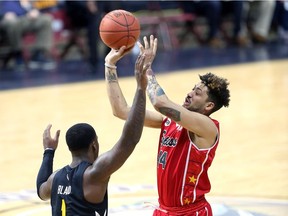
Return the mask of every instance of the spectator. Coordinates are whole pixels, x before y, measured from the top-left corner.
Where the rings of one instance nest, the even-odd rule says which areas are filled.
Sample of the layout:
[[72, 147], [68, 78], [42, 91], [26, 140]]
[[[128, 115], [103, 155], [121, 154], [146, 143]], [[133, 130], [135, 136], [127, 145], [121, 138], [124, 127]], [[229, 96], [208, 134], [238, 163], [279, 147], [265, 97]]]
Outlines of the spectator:
[[[245, 1], [238, 1], [224, 0], [226, 1], [221, 1], [221, 13], [222, 17], [227, 18], [231, 17], [231, 20], [233, 24], [232, 26], [231, 37], [231, 43], [239, 46], [245, 46], [249, 45], [249, 41], [247, 35], [243, 30], [246, 16], [245, 15], [245, 11], [246, 6]], [[224, 34], [226, 34], [226, 39], [230, 39], [230, 37], [227, 38], [227, 29], [223, 29]], [[223, 23], [223, 18], [221, 21], [222, 25]]]
[[[89, 60], [88, 61], [92, 71], [95, 71], [97, 64], [98, 59], [99, 61], [99, 50], [101, 41], [99, 35], [99, 27], [103, 13], [104, 8], [104, 4], [96, 1], [89, 1], [78, 0], [74, 1], [65, 1], [65, 7], [68, 18], [69, 16], [69, 21], [71, 25], [72, 31], [77, 34], [78, 30], [87, 29], [87, 45], [89, 54], [88, 56]], [[108, 54], [108, 48], [107, 51]]]
[[268, 39], [271, 26], [276, 3], [275, 0], [263, 1], [254, 1], [254, 0], [249, 2], [248, 22], [248, 26], [250, 31], [252, 41], [255, 43], [266, 43]]
[[[198, 1], [194, 0], [190, 1], [180, 1], [181, 7], [185, 13], [192, 13], [206, 18], [208, 23], [208, 34], [205, 41], [206, 42], [211, 46], [214, 47], [223, 47], [223, 43], [220, 38], [219, 31], [220, 20], [221, 10], [221, 2], [217, 0], [218, 1]], [[188, 27], [190, 27], [194, 24], [189, 22], [185, 24]]]
[[276, 5], [274, 14], [273, 19], [273, 25], [277, 32], [279, 37], [280, 41], [283, 41], [288, 44], [288, 1], [278, 0], [277, 2], [276, 0]]
[[26, 0], [21, 0], [17, 1], [1, 1], [1, 8], [3, 16], [0, 24], [5, 31], [7, 35], [9, 45], [11, 48], [11, 55], [15, 60], [16, 66], [23, 68], [24, 64], [22, 49], [23, 47], [22, 38], [24, 34], [29, 33], [34, 33], [36, 37], [36, 41], [32, 50], [31, 51], [31, 58], [28, 66], [32, 69], [40, 68], [45, 69], [52, 69], [55, 67], [55, 63], [52, 59], [50, 54], [53, 41], [52, 26], [51, 27], [52, 19], [49, 15], [40, 13], [37, 9], [33, 8], [32, 1]]
[[[233, 27], [231, 37], [232, 35], [232, 43], [241, 46], [247, 46], [251, 44], [251, 42], [256, 43], [265, 43], [268, 39], [272, 18], [273, 13], [275, 5], [275, 0], [263, 1], [253, 1], [255, 0], [247, 1], [237, 1], [225, 0], [221, 2], [221, 17], [227, 18], [228, 17], [232, 18]], [[223, 25], [223, 18], [221, 21]], [[247, 29], [248, 26], [249, 32]]]
[[57, 10], [59, 5], [61, 5], [61, 1], [59, 0], [51, 0], [47, 1], [39, 0], [33, 0], [33, 4], [34, 8], [35, 8], [43, 12], [47, 12], [55, 10], [53, 9]]

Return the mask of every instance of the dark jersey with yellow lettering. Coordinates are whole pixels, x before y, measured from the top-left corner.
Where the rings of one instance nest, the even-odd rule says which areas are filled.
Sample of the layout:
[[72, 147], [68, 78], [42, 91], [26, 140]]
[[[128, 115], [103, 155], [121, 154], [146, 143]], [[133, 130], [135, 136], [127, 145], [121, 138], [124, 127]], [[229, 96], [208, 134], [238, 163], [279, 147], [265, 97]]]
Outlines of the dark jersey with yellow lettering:
[[108, 216], [108, 199], [107, 190], [104, 199], [101, 203], [95, 204], [96, 203], [91, 203], [85, 200], [83, 190], [83, 175], [88, 166], [92, 165], [87, 162], [81, 162], [77, 167], [73, 168], [67, 165], [61, 169], [55, 174], [52, 186], [51, 199], [52, 215], [55, 216]]

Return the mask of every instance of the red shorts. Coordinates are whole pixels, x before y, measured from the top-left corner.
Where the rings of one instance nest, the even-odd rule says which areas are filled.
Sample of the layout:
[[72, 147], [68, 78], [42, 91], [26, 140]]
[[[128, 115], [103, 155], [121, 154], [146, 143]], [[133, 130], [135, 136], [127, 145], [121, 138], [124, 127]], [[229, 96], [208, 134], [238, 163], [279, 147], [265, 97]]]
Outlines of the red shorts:
[[160, 205], [160, 208], [154, 210], [153, 216], [213, 216], [212, 209], [209, 203], [205, 200], [204, 200], [196, 204], [180, 207], [165, 207]]

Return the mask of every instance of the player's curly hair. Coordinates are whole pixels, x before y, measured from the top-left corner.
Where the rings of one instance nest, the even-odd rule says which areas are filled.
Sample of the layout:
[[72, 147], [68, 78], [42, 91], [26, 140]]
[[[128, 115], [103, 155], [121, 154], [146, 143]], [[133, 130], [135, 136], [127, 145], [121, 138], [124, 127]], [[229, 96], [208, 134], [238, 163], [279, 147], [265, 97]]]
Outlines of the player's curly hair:
[[227, 107], [229, 106], [230, 98], [230, 92], [228, 88], [229, 83], [226, 79], [216, 76], [216, 75], [209, 72], [210, 73], [208, 73], [204, 75], [199, 75], [201, 82], [205, 84], [208, 88], [208, 94], [209, 100], [213, 102], [215, 105], [212, 111], [212, 113], [218, 110], [222, 107]]

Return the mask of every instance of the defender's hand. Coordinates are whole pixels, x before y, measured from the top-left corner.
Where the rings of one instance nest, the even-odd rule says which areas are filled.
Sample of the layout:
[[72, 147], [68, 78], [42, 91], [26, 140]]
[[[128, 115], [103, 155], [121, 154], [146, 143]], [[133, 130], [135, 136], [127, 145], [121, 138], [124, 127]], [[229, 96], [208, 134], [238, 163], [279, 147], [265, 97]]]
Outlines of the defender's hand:
[[56, 150], [58, 146], [59, 138], [60, 134], [60, 130], [57, 130], [55, 135], [53, 139], [51, 136], [51, 131], [50, 133], [52, 125], [50, 123], [44, 131], [43, 136], [43, 145], [44, 149], [49, 148]]
[[158, 41], [156, 37], [155, 39], [153, 35], [150, 35], [150, 42], [148, 42], [148, 40], [146, 36], [143, 37], [143, 40], [144, 46], [139, 42], [137, 42], [138, 45], [140, 49], [140, 53], [144, 53], [146, 57], [145, 56], [145, 61], [144, 65], [150, 67], [151, 67], [152, 64], [156, 55], [158, 43]]

